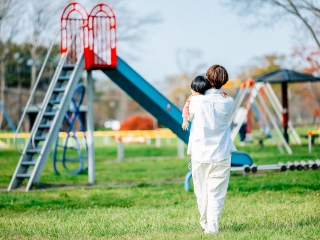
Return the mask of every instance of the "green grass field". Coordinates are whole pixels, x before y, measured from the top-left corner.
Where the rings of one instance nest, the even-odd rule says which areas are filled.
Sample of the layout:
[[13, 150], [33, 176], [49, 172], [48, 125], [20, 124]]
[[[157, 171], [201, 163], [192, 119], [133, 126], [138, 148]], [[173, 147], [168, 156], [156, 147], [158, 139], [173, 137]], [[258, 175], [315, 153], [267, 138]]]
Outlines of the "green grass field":
[[[204, 235], [198, 223], [198, 215], [194, 192], [185, 192], [183, 181], [187, 171], [188, 155], [183, 159], [177, 158], [177, 144], [174, 140], [168, 144], [164, 141], [159, 149], [153, 144], [125, 144], [125, 159], [120, 162], [116, 160], [117, 152], [115, 143], [112, 142], [106, 146], [97, 140], [96, 152], [96, 174], [97, 184], [93, 186], [87, 185], [88, 177], [86, 173], [75, 176], [60, 176], [53, 173], [51, 156], [49, 159], [39, 185], [29, 192], [18, 190], [10, 192], [5, 191], [20, 156], [12, 149], [0, 151], [0, 186], [3, 190], [0, 194], [0, 239], [164, 239], [320, 239], [320, 170], [285, 172], [271, 171], [259, 172], [242, 177], [241, 173], [232, 172], [227, 197], [220, 224], [220, 234], [216, 236]], [[320, 145], [318, 141], [309, 155], [305, 139], [302, 146], [292, 146], [293, 155], [281, 154], [273, 144], [267, 140], [264, 149], [259, 149], [257, 142], [237, 149], [249, 153], [257, 164], [266, 164], [298, 160], [304, 160], [320, 158]]]

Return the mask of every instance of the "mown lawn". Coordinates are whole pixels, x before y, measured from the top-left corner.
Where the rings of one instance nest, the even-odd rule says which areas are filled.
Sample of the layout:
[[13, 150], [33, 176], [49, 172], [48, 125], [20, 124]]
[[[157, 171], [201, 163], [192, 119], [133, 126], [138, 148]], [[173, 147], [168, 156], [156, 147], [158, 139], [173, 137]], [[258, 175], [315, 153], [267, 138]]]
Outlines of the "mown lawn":
[[[242, 173], [232, 173], [227, 198], [220, 225], [220, 234], [216, 236], [203, 235], [198, 223], [198, 214], [194, 194], [190, 192], [185, 192], [183, 182], [187, 169], [188, 157], [181, 159], [177, 158], [177, 144], [173, 142], [157, 148], [153, 145], [130, 144], [125, 146], [125, 160], [121, 162], [116, 161], [116, 145], [111, 143], [107, 146], [96, 146], [96, 171], [97, 185], [88, 187], [86, 173], [76, 176], [61, 176], [54, 174], [50, 158], [41, 179], [41, 184], [28, 193], [22, 191], [0, 192], [0, 239], [158, 239], [320, 239], [320, 170], [297, 171], [280, 173], [276, 171], [259, 172], [242, 177]], [[304, 160], [320, 158], [320, 144], [314, 146], [312, 154], [308, 153], [307, 145], [292, 146], [294, 155], [280, 154], [275, 146], [267, 142], [265, 149], [259, 149], [257, 144], [248, 144], [237, 149], [248, 152], [257, 164], [266, 164], [298, 160]], [[7, 188], [19, 156], [12, 150], [0, 150], [0, 187]]]

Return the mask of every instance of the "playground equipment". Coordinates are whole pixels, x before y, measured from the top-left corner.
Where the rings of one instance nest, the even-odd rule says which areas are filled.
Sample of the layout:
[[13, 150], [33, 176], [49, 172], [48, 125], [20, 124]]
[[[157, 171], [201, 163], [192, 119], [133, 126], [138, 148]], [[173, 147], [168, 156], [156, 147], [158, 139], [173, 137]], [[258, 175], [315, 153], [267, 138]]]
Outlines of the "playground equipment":
[[[0, 101], [0, 107], [10, 127], [13, 132], [17, 131], [16, 130], [16, 129], [6, 109], [2, 103], [1, 99]], [[20, 138], [19, 137], [18, 141], [21, 147], [22, 145], [23, 147], [23, 144]], [[1, 141], [0, 142], [2, 143], [0, 143], [2, 146], [6, 146], [6, 144]]]
[[[262, 165], [250, 164], [246, 164], [242, 166], [235, 167], [231, 167], [230, 171], [232, 172], [241, 171], [244, 177], [249, 172], [255, 173], [259, 171], [272, 170], [279, 170], [282, 172], [284, 172], [288, 170], [293, 171], [297, 170], [298, 171], [304, 170], [306, 171], [310, 169], [316, 170], [320, 168], [320, 159], [316, 159], [315, 161], [311, 160], [303, 161], [305, 160], [296, 160], [298, 161], [284, 163], [280, 162], [277, 164]], [[190, 191], [191, 187], [190, 186], [190, 181], [192, 177], [192, 173], [193, 172], [189, 171], [186, 176], [184, 181], [184, 185], [185, 191]], [[252, 161], [251, 157], [247, 154], [245, 153], [241, 153], [241, 157], [247, 159], [248, 162]], [[237, 157], [237, 155], [232, 154], [232, 159]], [[237, 153], [239, 152], [234, 152]]]
[[[251, 166], [253, 166], [253, 161], [249, 154], [248, 154], [244, 152], [232, 152], [231, 157], [232, 167], [233, 165], [232, 170], [235, 169], [246, 169]], [[192, 171], [190, 171], [186, 174], [184, 183], [185, 185], [185, 190], [188, 191], [190, 190], [190, 181], [192, 177]]]
[[[310, 75], [297, 72], [291, 70], [283, 69], [279, 69], [264, 75], [255, 78], [255, 82], [262, 83], [280, 83], [281, 85], [282, 99], [282, 107], [279, 103], [279, 106], [278, 106], [281, 111], [282, 115], [282, 123], [284, 131], [283, 135], [284, 135], [285, 140], [289, 143], [289, 137], [288, 132], [292, 127], [289, 126], [292, 125], [289, 120], [289, 114], [288, 93], [287, 89], [288, 87], [288, 83], [309, 82], [319, 82], [320, 78]], [[270, 85], [269, 88], [271, 88]]]
[[[87, 69], [87, 96], [88, 106], [87, 119], [88, 173], [89, 183], [95, 183], [94, 154], [93, 121], [93, 87], [92, 70], [100, 69], [121, 88], [164, 125], [169, 128], [181, 139], [187, 144], [189, 132], [181, 130], [181, 111], [124, 62], [121, 58], [116, 56], [116, 21], [115, 16], [111, 8], [105, 4], [97, 4], [89, 14], [81, 4], [73, 2], [66, 7], [61, 18], [61, 28], [55, 36], [61, 35], [61, 57], [36, 119], [25, 147], [22, 152], [17, 149], [22, 154], [7, 190], [16, 189], [26, 178], [27, 184], [24, 190], [28, 191], [34, 183], [38, 182], [61, 125], [75, 89], [84, 69]], [[34, 96], [35, 91], [48, 60], [50, 52], [55, 42], [55, 38], [50, 47], [25, 109], [27, 109]], [[16, 132], [17, 136], [26, 113], [24, 111]]]
[[[229, 126], [231, 126], [235, 116], [236, 109], [238, 109], [241, 105], [244, 100], [247, 99], [245, 114], [241, 115], [238, 124], [232, 129], [231, 136], [232, 140], [234, 140], [238, 133], [242, 124], [247, 116], [250, 109], [258, 109], [258, 103], [261, 105], [268, 118], [269, 119], [265, 118], [264, 114], [257, 114], [258, 118], [262, 118], [268, 129], [270, 129], [270, 133], [275, 141], [280, 152], [284, 152], [280, 144], [274, 134], [272, 130], [274, 129], [278, 135], [279, 138], [289, 154], [292, 154], [292, 150], [283, 135], [274, 116], [268, 106], [264, 98], [260, 92], [263, 89], [268, 99], [280, 120], [282, 120], [281, 110], [279, 101], [268, 83], [254, 83], [253, 79], [249, 79], [242, 87], [242, 89], [236, 97], [234, 106], [231, 113], [229, 120]], [[302, 143], [298, 135], [290, 122], [289, 126], [293, 137], [298, 143]], [[256, 102], [258, 98], [259, 102]], [[268, 119], [270, 120], [270, 124], [268, 120]]]
[[301, 136], [304, 137], [308, 138], [308, 152], [311, 153], [312, 151], [312, 147], [315, 143], [315, 139], [318, 138], [319, 138], [320, 141], [320, 125], [318, 126], [318, 130], [308, 130], [307, 134]]
[[[259, 90], [264, 92], [266, 95], [266, 97], [275, 113], [278, 118], [279, 121], [283, 121], [283, 116], [282, 114], [283, 110], [282, 106], [279, 101], [271, 86], [269, 82], [265, 82], [265, 83], [260, 84], [260, 86], [258, 85]], [[242, 86], [242, 87], [239, 94], [237, 95], [235, 100], [236, 104], [234, 108], [235, 109], [240, 106], [246, 95], [250, 97], [253, 93], [250, 88], [254, 87], [255, 83], [253, 79], [248, 79]], [[288, 128], [290, 136], [293, 142], [297, 144], [301, 144], [301, 140], [295, 130], [291, 121], [288, 121]], [[261, 121], [270, 125], [267, 120], [267, 119], [264, 118], [264, 114], [259, 114], [258, 109], [257, 102], [254, 101], [252, 105], [251, 103], [251, 108], [252, 108], [259, 121]], [[263, 100], [265, 103], [265, 99], [262, 97], [261, 93], [257, 93], [258, 98]], [[235, 116], [232, 116], [229, 121], [229, 125], [230, 125], [234, 117]], [[260, 104], [263, 105], [263, 103]], [[260, 118], [261, 115], [261, 120]]]
[[[67, 129], [61, 129], [60, 131], [65, 132], [67, 136], [63, 138], [64, 144], [59, 144], [59, 136], [57, 136], [53, 156], [53, 165], [54, 171], [58, 174], [60, 174], [57, 164], [61, 162], [63, 167], [70, 175], [74, 175], [78, 174], [84, 170], [87, 166], [85, 161], [87, 160], [87, 143], [85, 133], [85, 124], [84, 120], [80, 114], [80, 107], [83, 101], [85, 93], [85, 88], [83, 83], [79, 83], [76, 88], [71, 101], [71, 111], [66, 113], [64, 118], [67, 125]], [[82, 135], [84, 143], [82, 145], [79, 140], [78, 132], [83, 133]], [[75, 129], [75, 125], [78, 121], [79, 125], [79, 129]], [[84, 146], [84, 153], [82, 150], [82, 146]]]

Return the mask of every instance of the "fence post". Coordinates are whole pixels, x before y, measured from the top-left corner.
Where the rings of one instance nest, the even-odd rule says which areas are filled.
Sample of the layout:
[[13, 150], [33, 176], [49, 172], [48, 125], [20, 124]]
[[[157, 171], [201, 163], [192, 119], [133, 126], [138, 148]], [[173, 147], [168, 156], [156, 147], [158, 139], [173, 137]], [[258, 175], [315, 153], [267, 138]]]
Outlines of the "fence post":
[[308, 152], [311, 153], [312, 151], [312, 132], [310, 131], [308, 131]]
[[178, 157], [180, 158], [184, 158], [184, 143], [181, 139], [177, 138], [177, 147]]
[[158, 132], [157, 134], [156, 132], [156, 147], [159, 147], [157, 148], [161, 147], [161, 139]]
[[104, 135], [103, 140], [104, 145], [108, 145], [110, 142], [110, 137], [109, 136], [105, 136]]
[[150, 145], [151, 143], [151, 139], [149, 135], [147, 135], [146, 138], [146, 145]]
[[118, 152], [117, 150], [118, 156], [118, 161], [119, 161], [123, 160], [124, 156], [124, 148], [123, 143], [121, 139], [121, 137], [118, 142], [118, 149], [117, 147]]

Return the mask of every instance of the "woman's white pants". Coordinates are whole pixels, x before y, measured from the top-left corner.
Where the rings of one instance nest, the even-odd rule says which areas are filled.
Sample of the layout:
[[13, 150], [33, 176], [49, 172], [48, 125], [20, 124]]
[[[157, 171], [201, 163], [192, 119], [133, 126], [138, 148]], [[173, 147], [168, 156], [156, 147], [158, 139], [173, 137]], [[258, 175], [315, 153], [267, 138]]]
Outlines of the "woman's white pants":
[[231, 156], [215, 163], [202, 163], [192, 159], [192, 175], [194, 186], [194, 190], [197, 200], [198, 207], [200, 214], [200, 223], [202, 228], [208, 233], [218, 233], [219, 229], [219, 222], [228, 186], [230, 174], [231, 160]]

